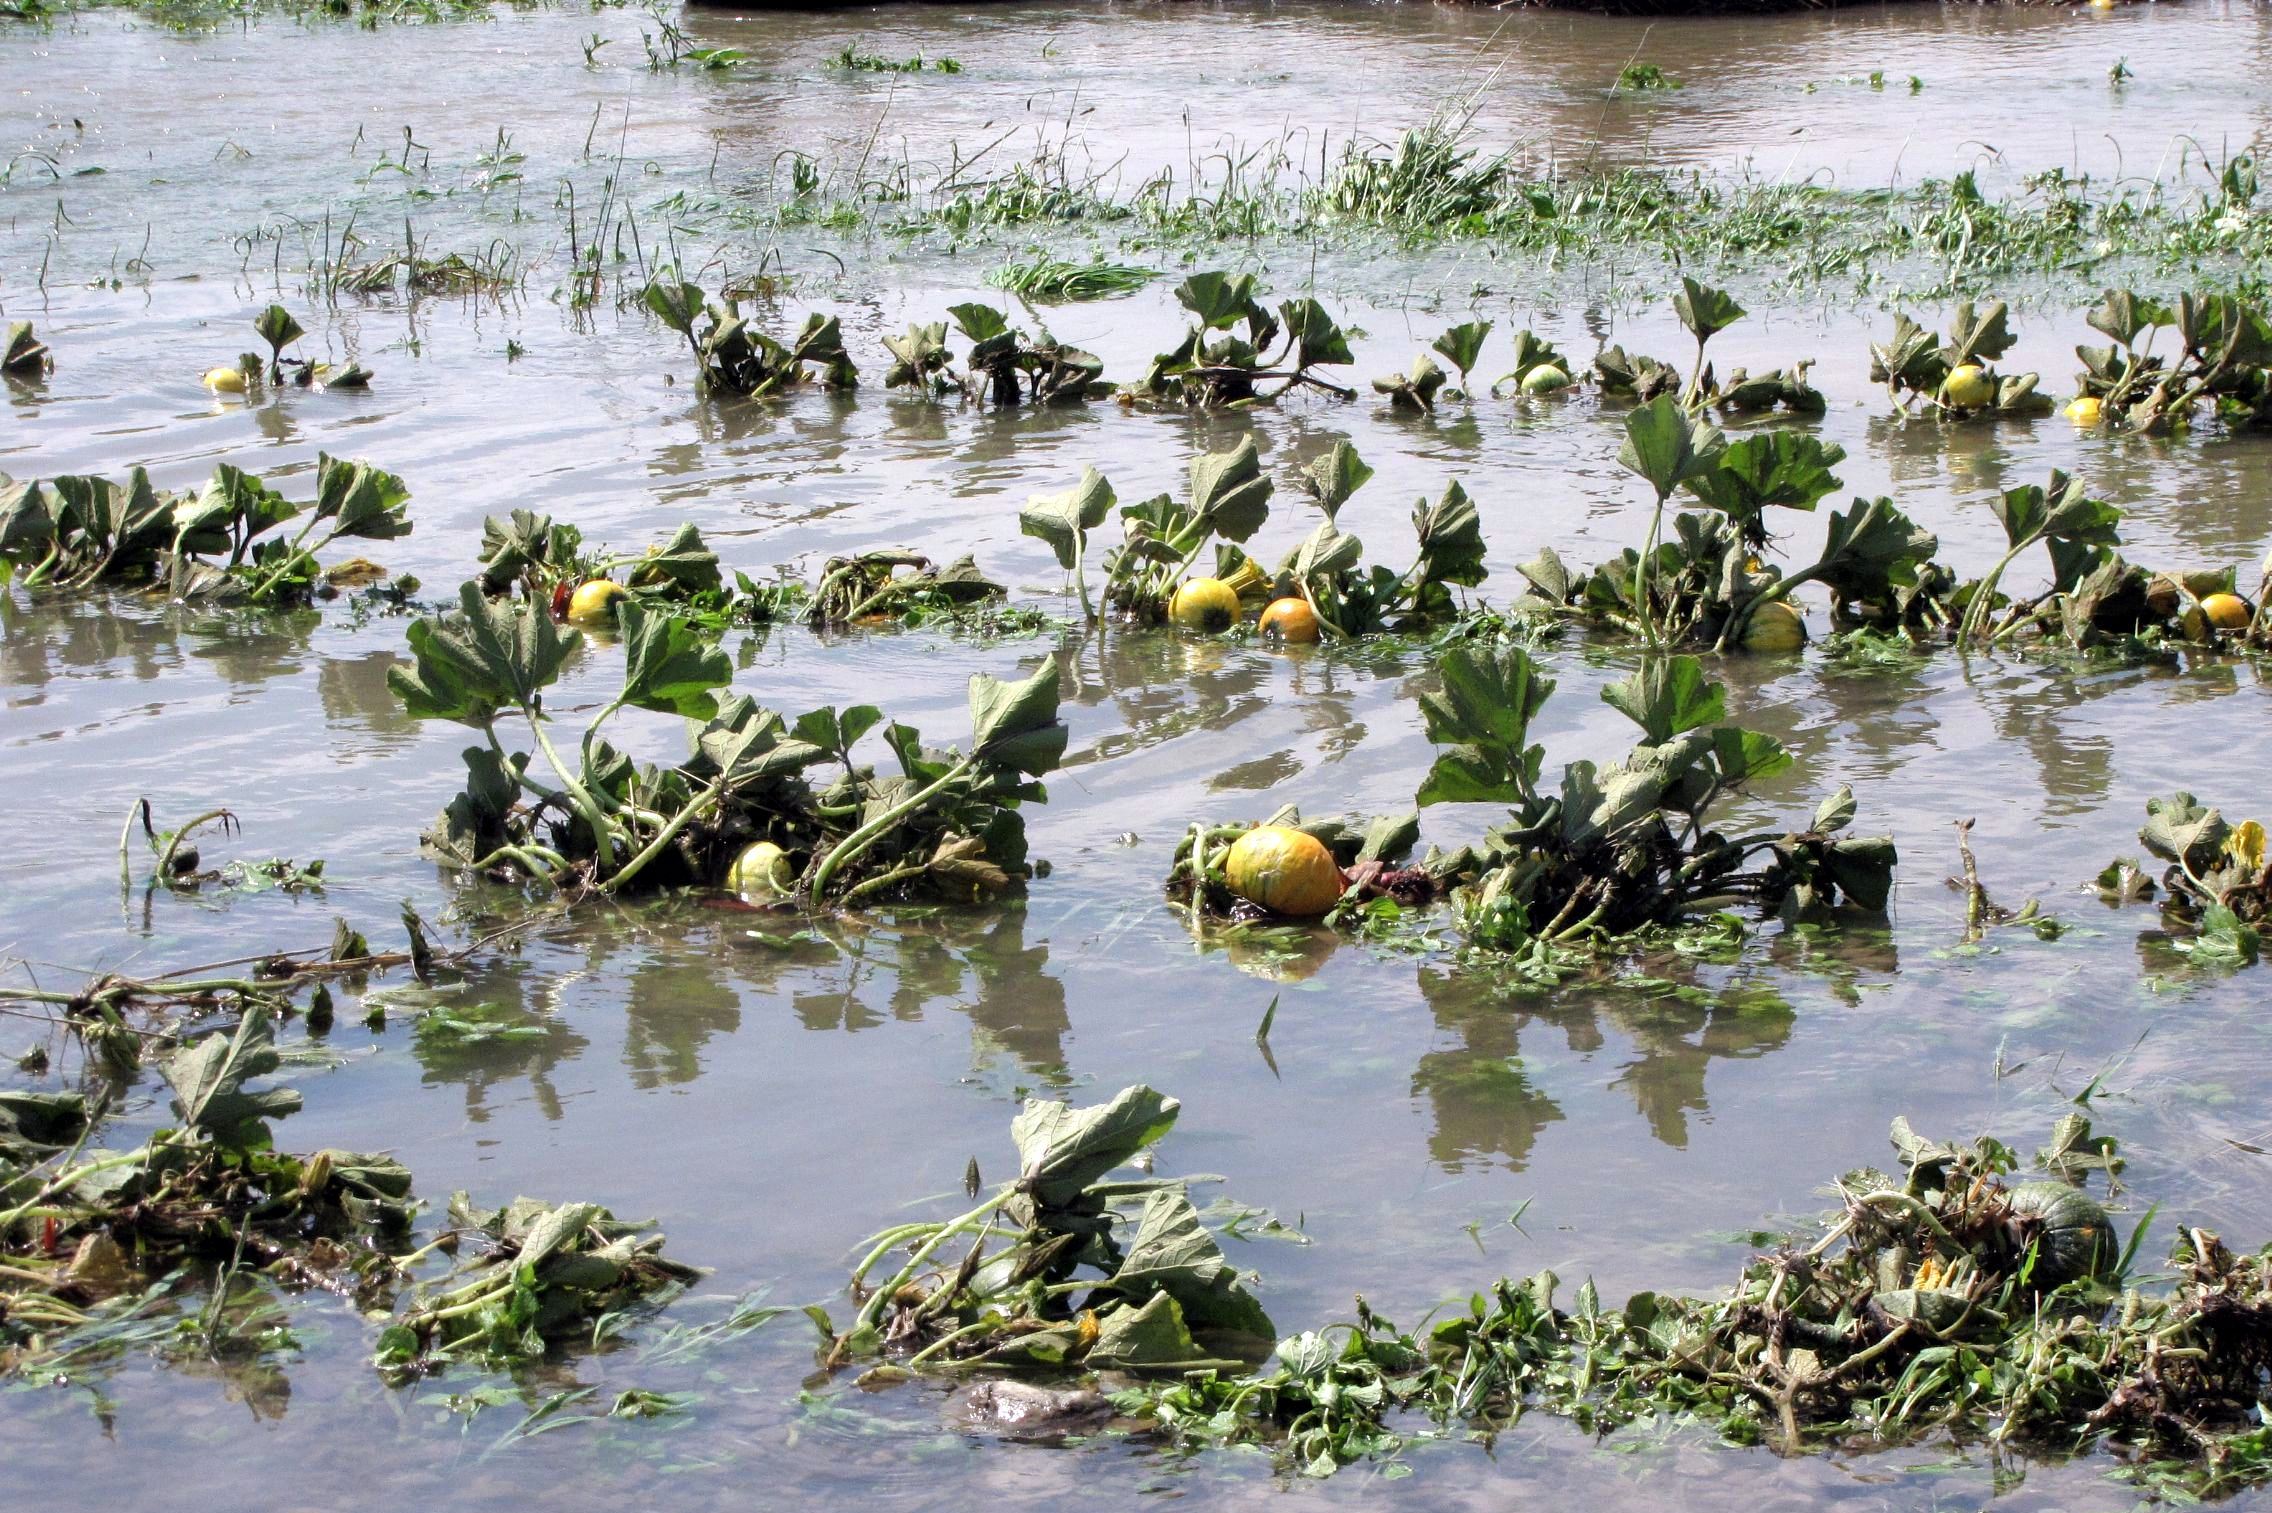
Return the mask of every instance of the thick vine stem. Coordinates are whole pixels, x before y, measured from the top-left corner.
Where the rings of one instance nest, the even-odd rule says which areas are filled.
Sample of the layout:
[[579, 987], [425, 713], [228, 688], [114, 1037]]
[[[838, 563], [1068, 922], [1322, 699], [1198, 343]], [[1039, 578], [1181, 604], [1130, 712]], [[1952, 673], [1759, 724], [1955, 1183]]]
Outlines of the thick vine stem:
[[824, 856], [813, 874], [809, 889], [810, 895], [815, 901], [825, 899], [830, 881], [843, 867], [861, 856], [885, 834], [909, 816], [921, 811], [942, 791], [965, 776], [974, 765], [970, 757], [964, 757], [933, 783], [857, 829]]

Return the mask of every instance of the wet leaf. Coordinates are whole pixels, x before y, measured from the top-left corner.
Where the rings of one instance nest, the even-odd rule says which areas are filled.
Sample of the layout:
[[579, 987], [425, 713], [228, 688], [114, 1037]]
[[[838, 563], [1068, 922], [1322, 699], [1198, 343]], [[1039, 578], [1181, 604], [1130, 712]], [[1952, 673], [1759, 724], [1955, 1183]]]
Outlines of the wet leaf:
[[629, 706], [678, 715], [691, 720], [708, 720], [718, 712], [713, 690], [726, 686], [732, 681], [732, 665], [725, 653], [700, 635], [687, 620], [643, 605], [636, 596], [622, 600], [618, 607], [618, 627], [625, 650], [625, 675], [620, 701]]
[[1624, 423], [1625, 438], [1618, 455], [1619, 464], [1647, 481], [1661, 500], [1690, 479], [1714, 464], [1721, 434], [1707, 422], [1693, 419], [1672, 395], [1661, 395], [1629, 412]]
[[244, 1083], [275, 1071], [282, 1062], [274, 1047], [274, 1022], [265, 1009], [248, 1008], [233, 1033], [214, 1032], [176, 1051], [163, 1063], [161, 1071], [173, 1095], [173, 1110], [184, 1125], [199, 1130], [224, 1147], [240, 1149], [267, 1143], [266, 1120], [290, 1115], [301, 1107], [301, 1095], [289, 1089], [247, 1090]]
[[1266, 519], [1274, 484], [1261, 467], [1253, 438], [1243, 437], [1228, 451], [1203, 455], [1192, 462], [1190, 469], [1190, 508], [1217, 535], [1234, 542], [1245, 542]]
[[1167, 1132], [1181, 1110], [1179, 1102], [1140, 1084], [1122, 1090], [1105, 1104], [1078, 1110], [1060, 1102], [1029, 1101], [1012, 1124], [1012, 1137], [1019, 1154], [1021, 1186], [1044, 1208], [1063, 1208], [1075, 1202], [1091, 1184], [1124, 1164]]
[[414, 718], [440, 718], [485, 727], [501, 708], [513, 707], [535, 712], [543, 690], [556, 680], [569, 655], [582, 641], [573, 629], [563, 634], [541, 605], [532, 600], [516, 606], [487, 599], [475, 583], [462, 585], [459, 611], [414, 620], [407, 632], [413, 665], [389, 668], [387, 683]]
[[1100, 1318], [1098, 1336], [1085, 1358], [1093, 1366], [1135, 1369], [1168, 1367], [1209, 1358], [1194, 1342], [1176, 1299], [1165, 1291], [1156, 1293], [1143, 1306], [1118, 1308]]
[[1652, 659], [1626, 678], [1603, 689], [1600, 698], [1640, 726], [1649, 745], [1659, 745], [1684, 732], [1725, 719], [1725, 687], [1709, 680], [1696, 656], [1681, 655]]
[[1514, 801], [1533, 790], [1543, 756], [1542, 747], [1525, 744], [1529, 725], [1556, 685], [1542, 674], [1524, 650], [1515, 646], [1481, 648], [1461, 644], [1440, 661], [1441, 690], [1421, 694], [1419, 701], [1428, 740], [1449, 750], [1440, 751], [1415, 798], [1421, 806], [1447, 802]]
[[1744, 318], [1747, 313], [1727, 292], [1702, 285], [1692, 278], [1683, 275], [1681, 290], [1672, 298], [1675, 312], [1684, 327], [1700, 342]]
[[1012, 768], [1033, 777], [1054, 771], [1067, 744], [1068, 730], [1057, 717], [1061, 680], [1057, 662], [1050, 657], [1031, 677], [1007, 684], [985, 673], [974, 674], [969, 683], [969, 704], [972, 726], [971, 759]]
[[1274, 1329], [1265, 1310], [1246, 1288], [1184, 1192], [1160, 1191], [1148, 1198], [1121, 1264], [1113, 1277], [1113, 1287], [1133, 1300], [1143, 1300], [1156, 1291], [1170, 1295], [1179, 1306], [1183, 1319], [1194, 1328], [1227, 1330], [1264, 1339], [1274, 1338]]
[[1073, 571], [1088, 533], [1103, 524], [1118, 499], [1109, 481], [1093, 467], [1084, 467], [1079, 480], [1072, 488], [1060, 493], [1032, 496], [1019, 515], [1021, 533], [1048, 543], [1062, 569]]
[[1340, 438], [1327, 452], [1312, 461], [1300, 475], [1303, 488], [1314, 498], [1330, 520], [1341, 506], [1374, 475], [1374, 470], [1362, 460], [1353, 444]]

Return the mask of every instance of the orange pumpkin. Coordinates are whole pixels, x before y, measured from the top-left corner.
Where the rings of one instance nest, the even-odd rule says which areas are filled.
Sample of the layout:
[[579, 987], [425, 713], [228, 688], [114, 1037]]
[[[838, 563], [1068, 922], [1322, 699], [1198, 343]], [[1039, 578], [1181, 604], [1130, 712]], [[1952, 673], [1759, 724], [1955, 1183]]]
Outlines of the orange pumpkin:
[[1288, 643], [1314, 643], [1320, 639], [1319, 621], [1313, 608], [1304, 598], [1288, 597], [1274, 601], [1265, 608], [1259, 620], [1260, 634]]
[[1226, 880], [1234, 893], [1272, 913], [1293, 917], [1314, 917], [1324, 914], [1339, 900], [1347, 882], [1327, 847], [1315, 837], [1290, 826], [1261, 826], [1239, 837], [1231, 846], [1225, 862]]

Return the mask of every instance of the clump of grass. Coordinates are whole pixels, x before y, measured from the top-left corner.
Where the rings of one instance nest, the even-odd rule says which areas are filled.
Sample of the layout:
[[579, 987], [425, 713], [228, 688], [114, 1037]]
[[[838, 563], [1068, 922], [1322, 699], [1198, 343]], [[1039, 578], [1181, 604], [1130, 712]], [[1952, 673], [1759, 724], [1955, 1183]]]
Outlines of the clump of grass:
[[1102, 262], [1082, 264], [1047, 258], [1035, 261], [1008, 263], [987, 275], [988, 284], [1030, 300], [1041, 302], [1064, 302], [1103, 299], [1134, 292], [1158, 276], [1156, 269]]
[[1503, 201], [1511, 169], [1505, 154], [1480, 159], [1479, 150], [1467, 145], [1467, 119], [1438, 119], [1405, 132], [1387, 153], [1351, 147], [1322, 193], [1326, 207], [1341, 216], [1410, 229], [1442, 228], [1488, 214]]
[[1647, 92], [1675, 90], [1684, 87], [1679, 79], [1666, 73], [1660, 66], [1653, 63], [1636, 61], [1628, 64], [1621, 70], [1614, 86], [1614, 92]]
[[849, 43], [828, 60], [830, 67], [852, 72], [891, 73], [913, 74], [928, 71], [944, 74], [958, 74], [963, 71], [960, 63], [950, 57], [928, 62], [920, 55], [904, 60], [895, 60], [862, 51], [856, 43]]

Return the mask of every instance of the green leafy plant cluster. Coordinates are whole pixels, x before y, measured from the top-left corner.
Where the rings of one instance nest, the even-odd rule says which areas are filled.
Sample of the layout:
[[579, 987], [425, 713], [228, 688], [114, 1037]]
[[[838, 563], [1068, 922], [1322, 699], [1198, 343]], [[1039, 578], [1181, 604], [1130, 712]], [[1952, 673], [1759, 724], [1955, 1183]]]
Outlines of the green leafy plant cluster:
[[1298, 387], [1313, 387], [1340, 399], [1354, 398], [1354, 391], [1319, 375], [1315, 370], [1354, 362], [1343, 331], [1314, 298], [1285, 299], [1274, 314], [1259, 302], [1255, 275], [1202, 272], [1184, 280], [1175, 297], [1193, 319], [1181, 343], [1155, 357], [1143, 379], [1129, 391], [1130, 397], [1210, 409], [1240, 406], [1277, 398]]
[[316, 554], [341, 539], [387, 540], [409, 533], [408, 490], [400, 478], [371, 465], [324, 456], [318, 460], [314, 501], [296, 505], [250, 473], [223, 463], [197, 492], [154, 489], [145, 470], [137, 467], [122, 485], [92, 474], [17, 483], [0, 476], [0, 584], [15, 576], [27, 590], [76, 591], [102, 584], [149, 587], [178, 597], [245, 602], [268, 607], [304, 603], [324, 589], [327, 575]]
[[906, 333], [882, 339], [893, 360], [883, 380], [886, 388], [909, 387], [934, 394], [960, 392], [967, 398], [1005, 406], [1078, 404], [1113, 393], [1113, 386], [1102, 381], [1102, 361], [1091, 354], [1059, 343], [1044, 330], [1030, 338], [995, 307], [967, 302], [949, 309], [954, 328], [970, 343], [962, 374], [953, 373], [945, 323], [913, 324]]
[[698, 364], [698, 389], [705, 394], [735, 397], [767, 397], [806, 385], [846, 391], [857, 386], [857, 369], [844, 348], [837, 317], [812, 314], [788, 344], [777, 340], [743, 317], [737, 299], [710, 300], [699, 287], [668, 273], [645, 286], [641, 300], [656, 317], [686, 340]]
[[[848, 1328], [834, 1334], [827, 1355], [830, 1365], [881, 1357], [904, 1370], [923, 1366], [1054, 1371], [1109, 1368], [1153, 1373], [1240, 1366], [1266, 1355], [1275, 1331], [1247, 1278], [1228, 1261], [1183, 1178], [1117, 1174], [1169, 1132], [1181, 1110], [1177, 1101], [1138, 1084], [1091, 1108], [1029, 1101], [1012, 1124], [1018, 1173], [957, 1218], [897, 1224], [864, 1242], [850, 1282], [857, 1312]], [[976, 1197], [979, 1177], [974, 1158], [966, 1186]]]
[[1431, 863], [1430, 869], [1469, 879], [1454, 898], [1470, 943], [1517, 955], [1705, 916], [1748, 902], [1791, 921], [1823, 914], [1842, 902], [1874, 912], [1888, 901], [1897, 854], [1891, 838], [1845, 836], [1856, 810], [1852, 792], [1842, 787], [1822, 801], [1804, 827], [1730, 834], [1714, 828], [1714, 809], [1743, 788], [1789, 769], [1793, 759], [1777, 740], [1726, 722], [1725, 692], [1692, 656], [1656, 657], [1602, 692], [1602, 700], [1637, 724], [1644, 739], [1615, 764], [1568, 763], [1556, 789], [1541, 786], [1543, 748], [1529, 742], [1529, 726], [1555, 687], [1522, 648], [1457, 646], [1438, 663], [1442, 687], [1420, 698], [1426, 734], [1441, 750], [1416, 795], [1419, 805], [1484, 802], [1510, 804], [1512, 814], [1453, 864]]
[[[2272, 914], [2272, 857], [2268, 857], [2265, 826], [2254, 818], [2233, 825], [2216, 809], [2201, 805], [2190, 792], [2180, 792], [2147, 802], [2148, 819], [2138, 838], [2151, 855], [2167, 864], [2161, 878], [2163, 916], [2182, 933], [2186, 950], [2194, 959], [2227, 966], [2245, 966], [2259, 959], [2262, 931]], [[2099, 889], [2121, 901], [2151, 897], [2156, 885], [2134, 861], [2119, 858], [2098, 876]]]
[[[2079, 345], [2075, 350], [2083, 365], [2077, 380], [2079, 396], [2099, 401], [2106, 422], [2139, 433], [2165, 432], [2185, 428], [2204, 405], [2229, 425], [2254, 428], [2272, 424], [2272, 324], [2259, 304], [2228, 294], [2181, 293], [2173, 303], [2162, 303], [2128, 290], [2110, 289], [2086, 319], [2110, 340], [2108, 346]], [[2173, 344], [2169, 351], [2154, 351], [2166, 334]]]
[[[1871, 345], [1871, 378], [1886, 386], [1897, 407], [1906, 413], [1916, 404], [1941, 419], [2040, 414], [2052, 408], [2049, 397], [2038, 392], [2040, 374], [1998, 375], [1990, 365], [2010, 350], [2017, 340], [2009, 325], [2007, 304], [1998, 300], [1978, 308], [1970, 301], [1957, 304], [1945, 341], [1904, 313], [1899, 315], [1889, 340]], [[1978, 370], [1977, 380], [1969, 391], [1949, 381], [1960, 370]]]
[[[744, 847], [770, 840], [799, 861], [795, 890], [812, 901], [833, 903], [921, 894], [967, 898], [1000, 893], [1028, 874], [1020, 804], [1046, 797], [1037, 779], [1054, 769], [1065, 745], [1054, 660], [1020, 683], [975, 674], [970, 683], [971, 740], [963, 753], [931, 751], [913, 728], [893, 723], [882, 730], [896, 772], [885, 775], [855, 759], [852, 747], [884, 720], [873, 706], [819, 709], [791, 723], [745, 696], [718, 698], [731, 679], [730, 661], [690, 621], [630, 597], [618, 606], [622, 685], [587, 723], [570, 756], [552, 741], [543, 697], [584, 643], [580, 632], [560, 628], [540, 600], [500, 601], [468, 582], [455, 612], [418, 619], [409, 628], [412, 664], [389, 669], [389, 683], [413, 716], [457, 721], [482, 733], [484, 743], [465, 750], [469, 781], [427, 835], [430, 848], [456, 865], [599, 892], [722, 881]], [[687, 721], [690, 754], [675, 766], [640, 764], [603, 738], [609, 721], [634, 708]], [[548, 777], [532, 772], [532, 752], [505, 748], [499, 728], [524, 730]], [[832, 765], [836, 775], [818, 783], [809, 774]]]

